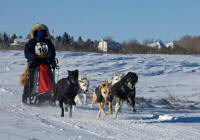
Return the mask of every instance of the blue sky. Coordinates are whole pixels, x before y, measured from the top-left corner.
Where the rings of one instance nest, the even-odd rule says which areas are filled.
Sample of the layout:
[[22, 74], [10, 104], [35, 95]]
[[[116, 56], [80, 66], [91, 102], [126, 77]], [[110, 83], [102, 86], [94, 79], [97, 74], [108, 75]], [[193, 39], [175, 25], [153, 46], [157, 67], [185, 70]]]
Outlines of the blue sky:
[[65, 31], [76, 39], [79, 35], [85, 40], [89, 38], [93, 40], [99, 40], [107, 36], [111, 36], [115, 40], [120, 42], [124, 41], [128, 41], [135, 38], [141, 42], [145, 39], [153, 39], [155, 40], [160, 39], [166, 41], [176, 40], [185, 35], [190, 35], [195, 36], [200, 35], [200, 0], [0, 0], [0, 33], [5, 31], [10, 34], [15, 33], [18, 35], [26, 36], [33, 25], [37, 23], [44, 23], [49, 27], [50, 31], [54, 30], [54, 35], [62, 35]]

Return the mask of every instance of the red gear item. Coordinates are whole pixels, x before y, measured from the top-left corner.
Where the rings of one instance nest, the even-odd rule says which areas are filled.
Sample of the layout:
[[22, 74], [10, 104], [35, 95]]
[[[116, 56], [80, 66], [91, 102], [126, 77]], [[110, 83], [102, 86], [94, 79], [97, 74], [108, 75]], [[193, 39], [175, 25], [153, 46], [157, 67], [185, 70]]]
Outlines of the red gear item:
[[47, 92], [53, 90], [54, 86], [51, 73], [50, 69], [47, 65], [43, 64], [40, 65], [40, 69], [39, 84], [39, 93], [43, 92]]

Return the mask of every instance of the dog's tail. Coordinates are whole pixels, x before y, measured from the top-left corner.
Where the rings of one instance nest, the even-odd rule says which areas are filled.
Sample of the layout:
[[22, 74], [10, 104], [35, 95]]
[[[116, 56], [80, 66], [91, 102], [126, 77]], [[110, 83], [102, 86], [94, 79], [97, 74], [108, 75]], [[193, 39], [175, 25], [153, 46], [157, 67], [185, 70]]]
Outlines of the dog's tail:
[[25, 69], [24, 73], [21, 75], [20, 80], [20, 84], [21, 86], [25, 86], [26, 82], [27, 84], [28, 76], [28, 65]]

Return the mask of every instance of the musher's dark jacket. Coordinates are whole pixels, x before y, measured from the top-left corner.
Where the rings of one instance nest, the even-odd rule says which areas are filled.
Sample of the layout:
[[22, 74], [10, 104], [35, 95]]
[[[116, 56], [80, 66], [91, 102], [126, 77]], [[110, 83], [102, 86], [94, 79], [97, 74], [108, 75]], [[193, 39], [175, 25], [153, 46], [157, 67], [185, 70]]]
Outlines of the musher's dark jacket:
[[[25, 56], [26, 60], [27, 58], [29, 62], [33, 62], [34, 61], [36, 63], [44, 63], [43, 61], [45, 60], [46, 62], [47, 58], [50, 63], [54, 61], [55, 59], [55, 54], [56, 56], [55, 49], [55, 48], [50, 39], [47, 39], [45, 38], [41, 40], [37, 40], [36, 38], [33, 38], [31, 39], [26, 43], [24, 51]], [[48, 46], [48, 50], [47, 55], [45, 59], [43, 58], [37, 58], [37, 56], [35, 52], [35, 47], [38, 42], [40, 42], [44, 43]]]

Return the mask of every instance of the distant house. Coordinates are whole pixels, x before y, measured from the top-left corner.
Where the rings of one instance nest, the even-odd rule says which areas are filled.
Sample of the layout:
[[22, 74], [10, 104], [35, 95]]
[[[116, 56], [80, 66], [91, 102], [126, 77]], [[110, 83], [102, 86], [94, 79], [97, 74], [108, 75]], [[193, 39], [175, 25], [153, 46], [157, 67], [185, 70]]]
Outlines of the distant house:
[[166, 48], [165, 44], [159, 41], [157, 42], [146, 45], [153, 48], [161, 49], [162, 48]]
[[167, 43], [165, 43], [158, 41], [159, 42], [151, 43], [152, 44], [147, 44], [147, 46], [154, 48], [160, 49], [163, 48], [171, 48], [172, 49], [176, 47], [175, 43], [171, 42]]
[[172, 49], [177, 47], [177, 46], [174, 42], [170, 42], [165, 44], [167, 48], [171, 48]]
[[21, 46], [25, 45], [25, 44], [27, 41], [27, 39], [19, 38], [14, 39], [14, 42], [9, 45], [14, 46]]
[[101, 40], [98, 45], [98, 50], [99, 50], [103, 52], [113, 51], [117, 51], [121, 50], [121, 48], [120, 44], [114, 41], [110, 40]]

